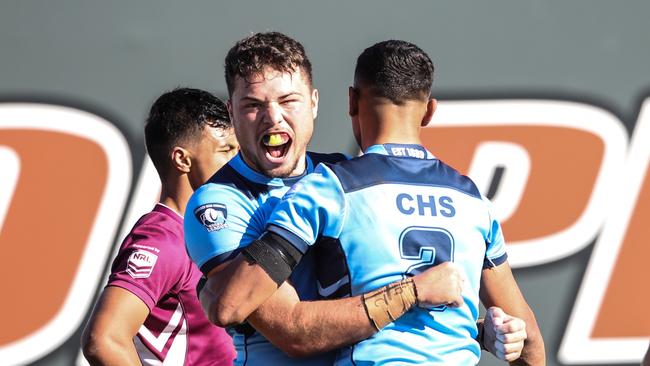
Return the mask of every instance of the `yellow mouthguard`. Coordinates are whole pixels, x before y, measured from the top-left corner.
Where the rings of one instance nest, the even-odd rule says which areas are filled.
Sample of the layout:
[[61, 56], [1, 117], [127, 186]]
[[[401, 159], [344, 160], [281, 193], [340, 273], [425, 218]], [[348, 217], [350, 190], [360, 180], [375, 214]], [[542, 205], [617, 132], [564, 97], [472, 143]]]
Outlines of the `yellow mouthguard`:
[[267, 145], [272, 147], [282, 145], [283, 143], [283, 139], [281, 134], [271, 134], [269, 136]]

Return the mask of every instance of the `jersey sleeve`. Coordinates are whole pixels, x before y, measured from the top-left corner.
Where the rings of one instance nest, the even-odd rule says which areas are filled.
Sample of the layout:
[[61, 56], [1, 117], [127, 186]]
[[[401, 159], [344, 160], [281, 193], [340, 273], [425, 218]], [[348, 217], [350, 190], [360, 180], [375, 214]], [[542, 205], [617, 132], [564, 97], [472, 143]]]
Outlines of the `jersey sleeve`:
[[499, 220], [495, 218], [493, 211], [491, 202], [487, 198], [483, 198], [484, 202], [486, 203], [488, 208], [489, 224], [486, 240], [486, 253], [483, 268], [487, 268], [497, 266], [503, 263], [507, 260], [506, 244]]
[[251, 221], [253, 214], [249, 200], [240, 192], [228, 186], [215, 184], [207, 184], [198, 189], [189, 200], [184, 217], [185, 243], [187, 252], [192, 260], [205, 275], [215, 267], [233, 258], [238, 254], [243, 244], [242, 239], [246, 232], [249, 225], [256, 225]]
[[303, 253], [307, 252], [308, 247], [314, 244], [319, 236], [338, 238], [347, 213], [347, 207], [344, 192], [340, 182], [336, 176], [327, 166], [320, 164], [313, 172], [298, 182], [286, 193], [269, 218], [267, 225], [267, 230], [272, 231], [280, 235], [290, 242]]
[[[185, 260], [182, 243], [182, 233], [173, 233], [159, 226], [148, 225], [134, 228], [121, 247], [113, 263], [107, 286], [114, 286], [123, 288], [140, 298], [151, 310], [162, 297], [173, 290], [179, 283], [189, 262]], [[177, 243], [174, 245], [167, 245], [171, 242]]]

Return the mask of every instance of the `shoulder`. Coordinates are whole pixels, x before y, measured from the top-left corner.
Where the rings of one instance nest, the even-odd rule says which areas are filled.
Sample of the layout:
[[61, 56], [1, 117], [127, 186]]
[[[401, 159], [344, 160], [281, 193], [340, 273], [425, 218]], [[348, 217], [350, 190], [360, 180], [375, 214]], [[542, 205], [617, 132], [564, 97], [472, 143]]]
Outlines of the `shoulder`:
[[339, 162], [344, 161], [350, 159], [345, 154], [339, 153], [318, 153], [310, 151], [306, 153], [313, 162], [315, 166], [321, 163], [333, 164]]
[[158, 248], [161, 247], [175, 247], [180, 245], [182, 249], [183, 235], [183, 227], [181, 222], [175, 220], [162, 213], [156, 212], [150, 212], [140, 218], [133, 227], [127, 236], [124, 241], [124, 247], [127, 248], [144, 244]]
[[476, 185], [471, 178], [462, 174], [452, 167], [440, 160], [434, 159], [437, 163], [436, 168], [440, 183], [460, 191], [475, 198], [483, 200], [484, 198]]
[[268, 186], [251, 180], [239, 172], [231, 165], [227, 164], [214, 174], [200, 189], [214, 190], [221, 189], [225, 191], [231, 191], [231, 193], [237, 193], [236, 195], [243, 196], [250, 200], [255, 200], [262, 194], [268, 191]]
[[477, 199], [482, 199], [481, 193], [470, 178], [461, 174], [457, 170], [438, 159], [431, 159], [425, 160], [394, 157], [376, 154], [368, 154], [335, 164], [328, 164], [328, 166], [339, 179], [345, 192], [350, 192], [380, 184], [392, 183], [399, 184], [436, 186], [453, 189]]

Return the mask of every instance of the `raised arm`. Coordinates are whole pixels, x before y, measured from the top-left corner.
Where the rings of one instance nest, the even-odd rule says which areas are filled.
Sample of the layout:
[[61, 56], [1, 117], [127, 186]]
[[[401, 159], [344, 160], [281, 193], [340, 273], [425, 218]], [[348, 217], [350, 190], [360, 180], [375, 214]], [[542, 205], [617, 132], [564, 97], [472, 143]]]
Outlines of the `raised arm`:
[[103, 292], [95, 307], [82, 336], [82, 349], [84, 356], [91, 365], [141, 365], [140, 360], [135, 349], [133, 339], [149, 313], [149, 308], [136, 296], [127, 290], [109, 285]]
[[[527, 335], [521, 355], [517, 360], [510, 363], [513, 365], [545, 365], [546, 361], [545, 356], [545, 349], [543, 340], [533, 312], [530, 308], [523, 296], [514, 278], [508, 262], [507, 261], [497, 266], [483, 270], [481, 280], [480, 297], [482, 302], [486, 308], [496, 306], [502, 309], [508, 314], [521, 319], [525, 322], [525, 331]], [[496, 324], [496, 328], [506, 331], [514, 325], [506, 318], [502, 318], [507, 320], [501, 324]], [[489, 345], [485, 347], [489, 349], [494, 345]]]

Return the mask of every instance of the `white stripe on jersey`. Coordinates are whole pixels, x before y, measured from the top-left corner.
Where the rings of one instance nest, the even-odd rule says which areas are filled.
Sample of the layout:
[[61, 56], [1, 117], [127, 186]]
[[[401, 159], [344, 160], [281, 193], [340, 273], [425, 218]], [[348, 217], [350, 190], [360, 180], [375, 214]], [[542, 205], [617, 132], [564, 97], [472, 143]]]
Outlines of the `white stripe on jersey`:
[[184, 319], [180, 330], [173, 339], [171, 346], [162, 362], [142, 341], [139, 337], [134, 337], [134, 341], [135, 347], [141, 361], [144, 366], [163, 366], [168, 365], [172, 366], [179, 365], [183, 365], [185, 362], [187, 347], [187, 324]]

